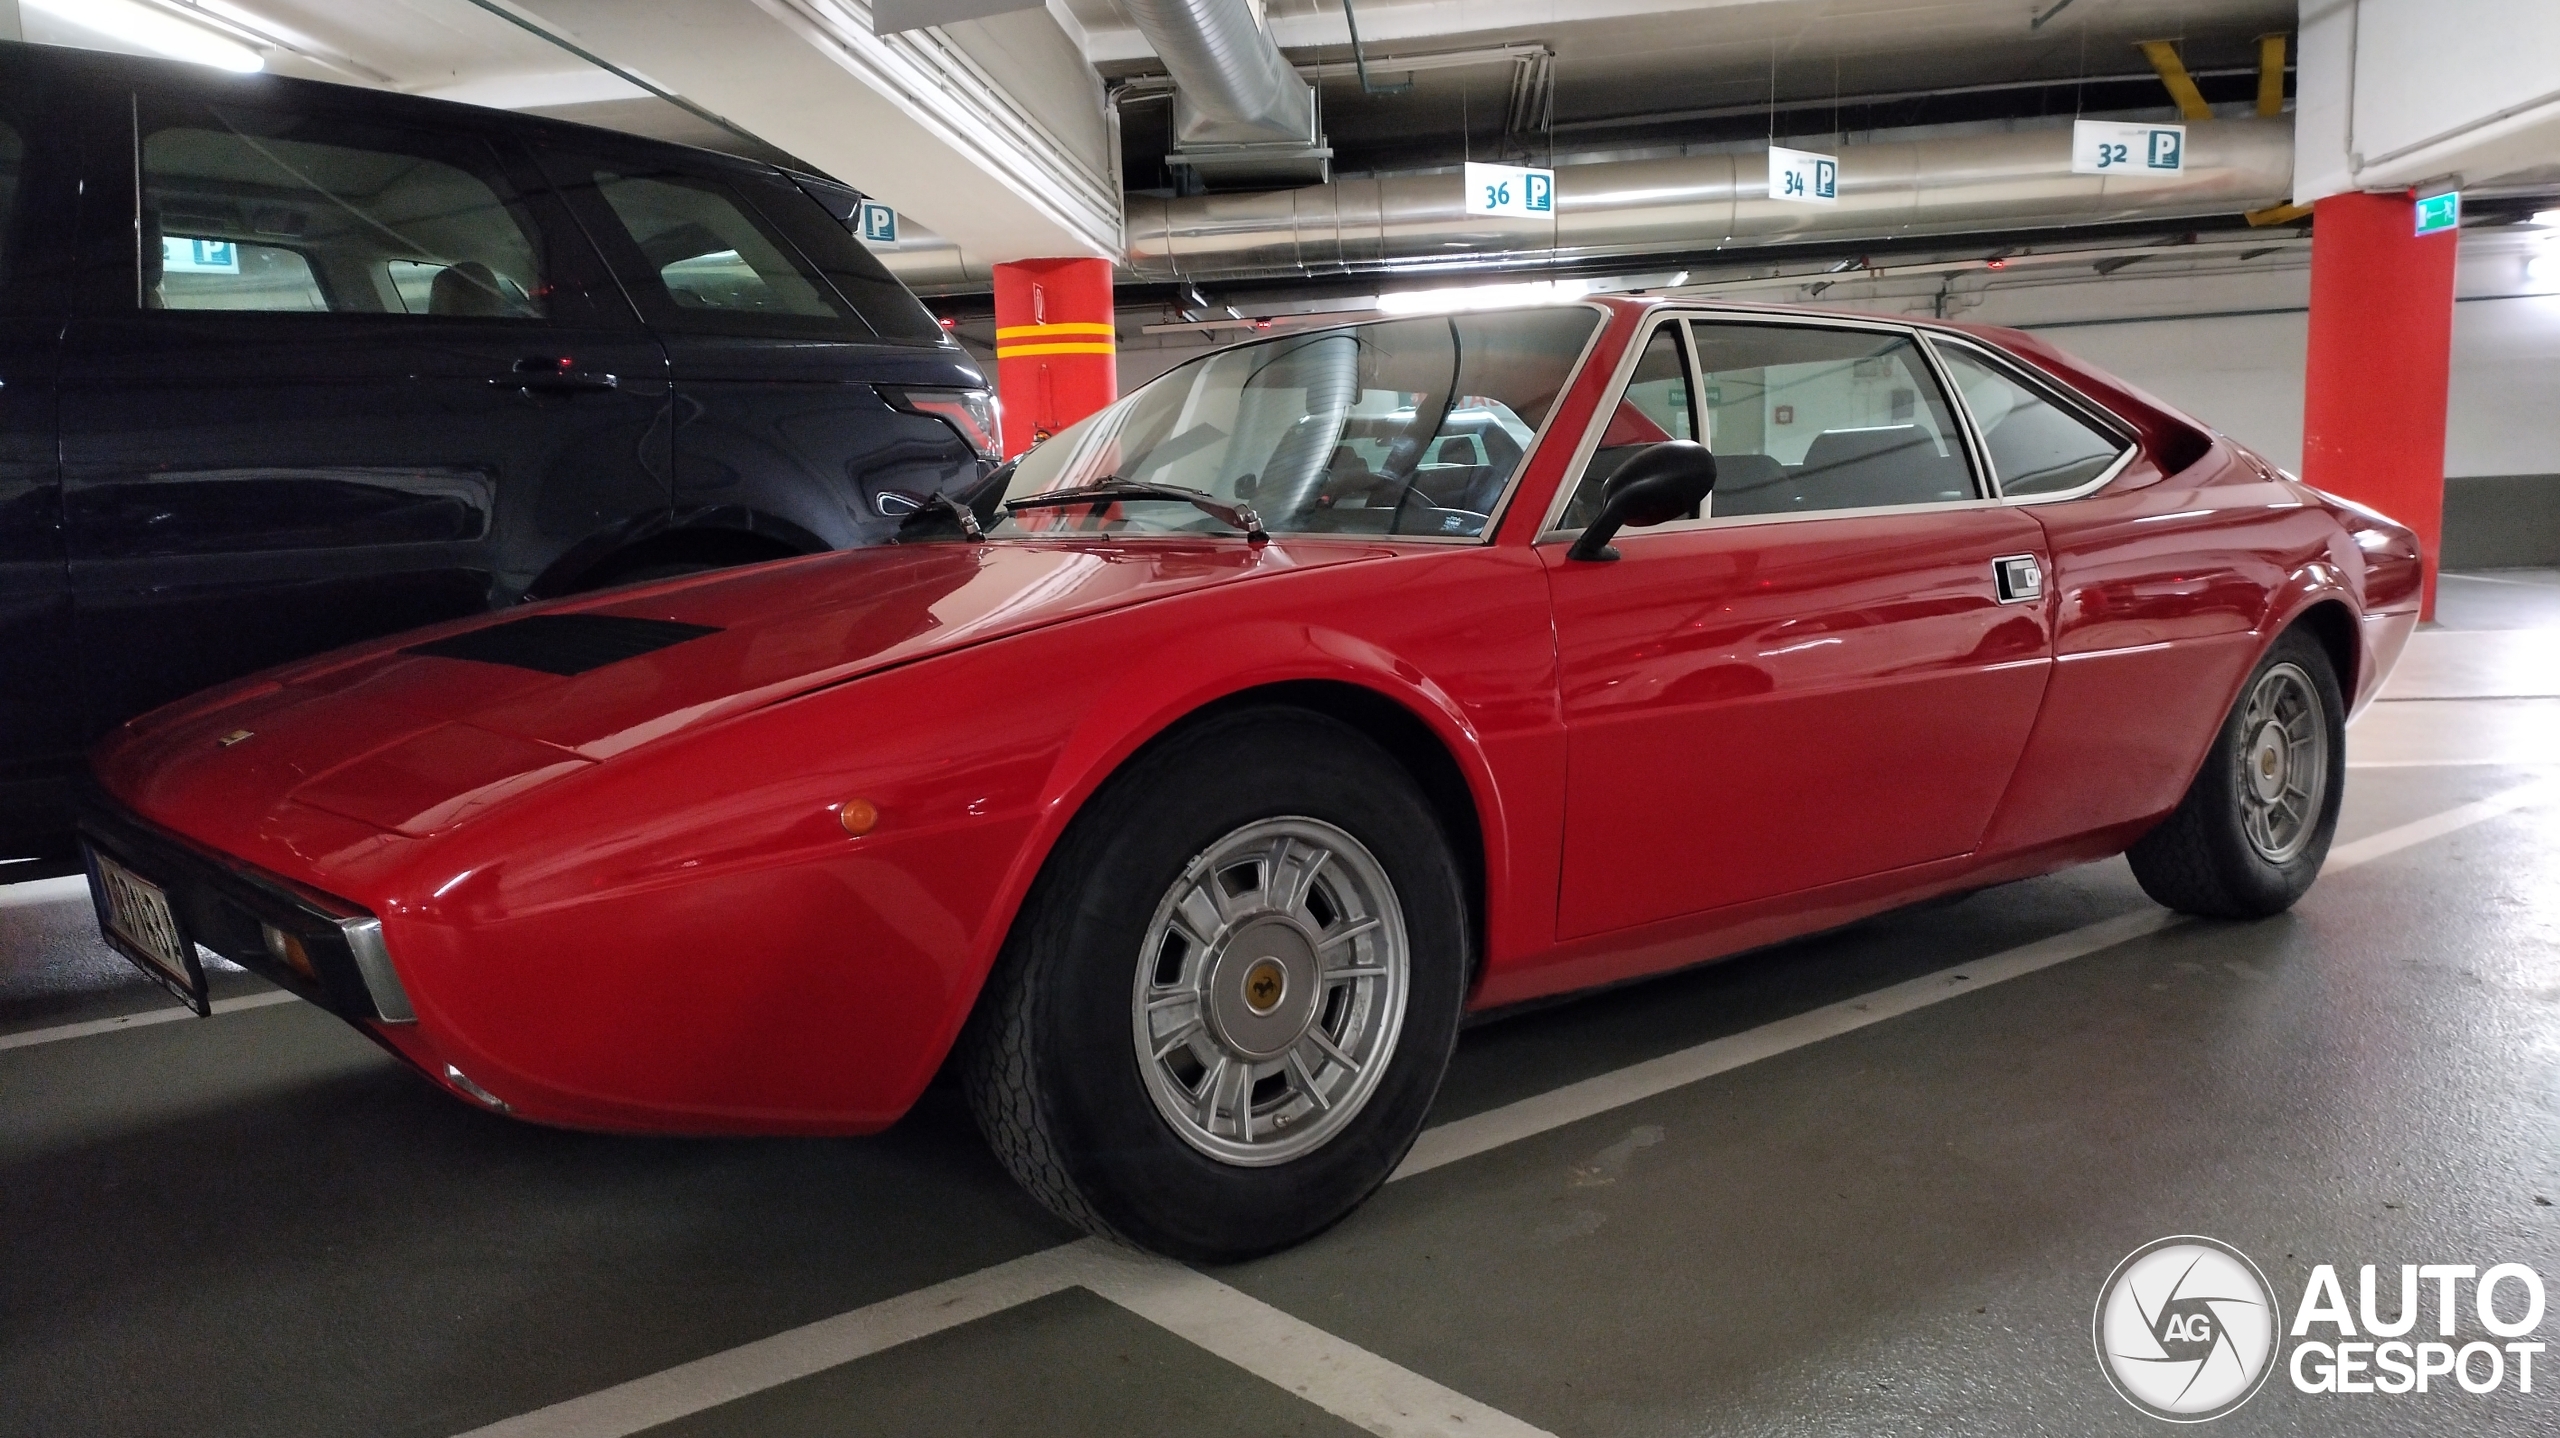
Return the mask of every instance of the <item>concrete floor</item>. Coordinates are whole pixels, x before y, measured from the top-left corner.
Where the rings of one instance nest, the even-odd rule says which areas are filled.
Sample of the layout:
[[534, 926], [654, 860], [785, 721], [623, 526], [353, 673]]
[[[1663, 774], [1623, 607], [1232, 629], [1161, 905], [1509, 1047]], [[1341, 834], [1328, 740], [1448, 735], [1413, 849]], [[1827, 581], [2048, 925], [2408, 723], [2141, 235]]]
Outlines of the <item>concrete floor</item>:
[[[2353, 729], [2339, 864], [2292, 914], [2255, 925], [2162, 925], [2118, 860], [1469, 1031], [1425, 1146], [1467, 1155], [1393, 1183], [1342, 1227], [1295, 1252], [1203, 1276], [1081, 1245], [1012, 1189], [943, 1088], [892, 1133], [866, 1141], [651, 1141], [551, 1133], [478, 1112], [434, 1093], [333, 1020], [293, 1002], [238, 1008], [209, 1020], [111, 1024], [168, 1010], [94, 938], [85, 899], [60, 881], [0, 887], [0, 1434], [455, 1435], [506, 1422], [505, 1434], [1256, 1434], [1377, 1432], [2130, 1434], [2161, 1430], [2114, 1395], [2091, 1354], [2091, 1305], [2119, 1258], [2163, 1234], [2212, 1234], [2252, 1256], [2290, 1317], [2314, 1264], [2361, 1264], [2518, 1262], [2560, 1278], [2560, 786], [2514, 797], [2560, 765], [2560, 573], [2448, 576], [2438, 628], [2419, 635], [2401, 686]], [[2525, 1393], [2304, 1396], [2281, 1374], [2221, 1428], [2249, 1433], [2560, 1432], [2560, 1375]], [[254, 1001], [263, 985], [232, 971], [217, 995]]]

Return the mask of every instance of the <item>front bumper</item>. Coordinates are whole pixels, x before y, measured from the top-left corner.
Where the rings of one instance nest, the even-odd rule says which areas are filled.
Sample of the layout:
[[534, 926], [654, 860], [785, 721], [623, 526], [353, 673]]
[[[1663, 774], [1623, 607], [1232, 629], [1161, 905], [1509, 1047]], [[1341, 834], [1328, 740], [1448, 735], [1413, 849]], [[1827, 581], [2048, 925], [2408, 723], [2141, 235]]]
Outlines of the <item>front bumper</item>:
[[[343, 1018], [366, 1024], [413, 1024], [416, 1016], [383, 941], [380, 920], [359, 906], [308, 889], [197, 846], [132, 813], [93, 785], [80, 794], [74, 810], [81, 842], [163, 888], [184, 936], [284, 989]], [[269, 927], [296, 940], [311, 972], [305, 974], [277, 954], [269, 944]]]

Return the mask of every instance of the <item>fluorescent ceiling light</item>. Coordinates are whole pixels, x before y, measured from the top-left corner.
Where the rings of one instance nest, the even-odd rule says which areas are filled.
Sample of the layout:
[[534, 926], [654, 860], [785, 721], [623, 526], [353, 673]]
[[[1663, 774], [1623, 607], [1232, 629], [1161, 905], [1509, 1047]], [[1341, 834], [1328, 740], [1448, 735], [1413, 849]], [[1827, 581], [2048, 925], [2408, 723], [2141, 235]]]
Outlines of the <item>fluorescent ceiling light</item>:
[[2560, 227], [2560, 209], [2548, 209], [2532, 213], [2529, 218], [2531, 224], [2546, 227]]
[[1433, 314], [1528, 305], [1561, 303], [1579, 299], [1592, 291], [1589, 282], [1581, 280], [1566, 280], [1489, 284], [1381, 294], [1376, 308], [1390, 314]]
[[245, 74], [264, 70], [264, 59], [256, 50], [158, 7], [135, 0], [20, 0], [21, 6], [157, 54]]

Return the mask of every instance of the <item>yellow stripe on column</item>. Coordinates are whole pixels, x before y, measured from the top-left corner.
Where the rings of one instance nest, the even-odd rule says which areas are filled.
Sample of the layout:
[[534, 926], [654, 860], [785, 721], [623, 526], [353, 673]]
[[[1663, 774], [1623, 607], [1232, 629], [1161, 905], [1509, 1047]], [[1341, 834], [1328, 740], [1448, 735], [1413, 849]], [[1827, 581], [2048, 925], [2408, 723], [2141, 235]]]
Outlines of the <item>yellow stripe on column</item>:
[[998, 359], [1057, 354], [1091, 354], [1108, 355], [1116, 353], [1115, 347], [1111, 342], [1089, 343], [1059, 343], [1012, 345], [999, 345], [997, 353]]
[[1111, 338], [1115, 336], [1114, 325], [1104, 322], [1059, 322], [1053, 323], [1000, 327], [995, 333], [999, 342], [1009, 339], [1060, 337], [1075, 335], [1096, 336]]

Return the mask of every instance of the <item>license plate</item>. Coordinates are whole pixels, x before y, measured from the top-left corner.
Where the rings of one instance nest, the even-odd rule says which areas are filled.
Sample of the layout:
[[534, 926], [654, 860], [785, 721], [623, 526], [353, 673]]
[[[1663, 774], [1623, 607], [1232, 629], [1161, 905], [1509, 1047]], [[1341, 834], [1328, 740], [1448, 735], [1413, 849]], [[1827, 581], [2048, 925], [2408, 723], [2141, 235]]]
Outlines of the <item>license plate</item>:
[[165, 891], [104, 854], [92, 852], [94, 888], [102, 931], [111, 945], [201, 1014], [210, 1013], [206, 982], [192, 944], [179, 925]]

